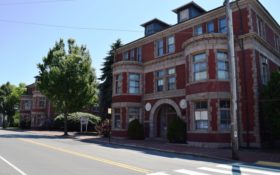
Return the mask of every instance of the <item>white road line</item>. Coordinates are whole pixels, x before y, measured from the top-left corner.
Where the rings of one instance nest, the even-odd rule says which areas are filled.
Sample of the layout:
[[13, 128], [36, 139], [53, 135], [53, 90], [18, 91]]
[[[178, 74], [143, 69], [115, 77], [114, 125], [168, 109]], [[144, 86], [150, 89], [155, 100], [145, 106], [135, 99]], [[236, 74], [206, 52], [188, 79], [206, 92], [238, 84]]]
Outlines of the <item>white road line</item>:
[[25, 173], [14, 165], [7, 160], [1, 156], [0, 155], [0, 159], [2, 159], [2, 160], [13, 168], [22, 175], [28, 175]]
[[[212, 172], [217, 173], [229, 175], [232, 175], [233, 172], [231, 171], [222, 170], [213, 168], [203, 167], [202, 167], [198, 168], [198, 169]], [[243, 175], [249, 175], [247, 174], [239, 173]]]
[[149, 175], [170, 175], [163, 172], [155, 172], [157, 173], [146, 174]]
[[[238, 165], [233, 166], [220, 164], [221, 165], [217, 165], [217, 167], [221, 168], [230, 169], [234, 168], [235, 169], [240, 169], [243, 173], [243, 171], [245, 172], [254, 173], [268, 175], [280, 175], [279, 171], [278, 173], [277, 173], [269, 171], [256, 169], [242, 167]], [[240, 167], [235, 167], [238, 166]]]
[[202, 173], [194, 171], [183, 169], [179, 169], [181, 170], [175, 170], [175, 172], [183, 174], [192, 175], [210, 175], [208, 174]]

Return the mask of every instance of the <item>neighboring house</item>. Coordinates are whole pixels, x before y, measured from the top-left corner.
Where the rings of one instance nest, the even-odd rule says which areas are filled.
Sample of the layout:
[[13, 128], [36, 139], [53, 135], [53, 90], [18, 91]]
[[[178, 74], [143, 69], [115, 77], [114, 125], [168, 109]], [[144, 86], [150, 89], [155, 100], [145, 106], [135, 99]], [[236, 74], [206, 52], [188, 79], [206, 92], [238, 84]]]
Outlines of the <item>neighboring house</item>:
[[28, 89], [26, 94], [21, 96], [20, 101], [20, 120], [23, 121], [30, 122], [30, 124], [31, 128], [35, 128], [48, 127], [52, 123], [54, 115], [52, 107], [50, 101], [43, 95], [40, 92], [37, 88], [35, 83], [32, 84], [25, 87]]
[[[129, 122], [137, 118], [143, 123], [146, 137], [155, 138], [165, 138], [168, 124], [174, 117], [179, 116], [187, 123], [187, 142], [193, 145], [214, 147], [229, 146], [231, 141], [230, 134], [231, 123], [230, 108], [230, 86], [229, 57], [227, 53], [227, 26], [225, 10], [225, 5], [209, 11], [205, 10], [195, 3], [191, 2], [174, 10], [178, 17], [178, 23], [174, 25], [169, 25], [157, 19], [152, 20], [142, 25], [145, 29], [145, 37], [139, 39], [123, 46], [116, 51], [115, 61], [113, 65], [112, 129], [112, 135], [116, 137], [126, 137]], [[237, 5], [235, 1], [231, 3], [233, 11], [233, 24], [235, 39], [235, 48], [237, 67], [239, 137], [241, 146], [261, 147], [261, 126], [263, 120], [260, 111], [260, 93], [262, 88], [269, 80], [270, 73], [279, 69], [280, 63], [280, 27], [267, 10], [256, 0], [240, 0]]]

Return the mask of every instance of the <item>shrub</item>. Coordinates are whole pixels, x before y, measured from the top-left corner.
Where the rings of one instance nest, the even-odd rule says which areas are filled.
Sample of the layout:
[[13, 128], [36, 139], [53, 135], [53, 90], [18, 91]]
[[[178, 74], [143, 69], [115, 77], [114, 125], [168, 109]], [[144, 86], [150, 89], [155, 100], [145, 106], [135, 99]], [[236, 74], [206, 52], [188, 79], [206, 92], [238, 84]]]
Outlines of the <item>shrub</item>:
[[11, 125], [11, 127], [19, 127], [20, 123], [20, 116], [19, 112], [16, 112], [14, 116], [13, 117], [13, 121]]
[[185, 143], [186, 141], [186, 124], [181, 118], [177, 117], [176, 116], [169, 124], [167, 130], [167, 139], [172, 143]]
[[108, 137], [110, 133], [110, 127], [111, 127], [108, 119], [105, 119], [105, 120], [101, 122], [95, 126], [95, 130], [97, 131], [98, 135], [103, 135], [104, 137]]
[[[68, 131], [80, 131], [80, 118], [83, 116], [85, 116], [89, 118], [88, 126], [88, 130], [91, 131], [92, 131], [95, 129], [95, 125], [101, 121], [101, 118], [98, 116], [93, 115], [88, 113], [79, 112], [75, 113], [69, 114], [68, 119], [67, 117]], [[63, 130], [64, 126], [64, 118], [63, 114], [59, 114], [54, 120], [54, 128], [59, 130]]]
[[142, 124], [140, 123], [138, 119], [136, 119], [134, 120], [129, 123], [128, 130], [128, 138], [130, 139], [141, 140], [145, 138], [144, 132], [144, 128]]
[[18, 126], [22, 129], [30, 129], [31, 127], [31, 120], [27, 120], [29, 119], [25, 120], [21, 120], [20, 122], [20, 126]]

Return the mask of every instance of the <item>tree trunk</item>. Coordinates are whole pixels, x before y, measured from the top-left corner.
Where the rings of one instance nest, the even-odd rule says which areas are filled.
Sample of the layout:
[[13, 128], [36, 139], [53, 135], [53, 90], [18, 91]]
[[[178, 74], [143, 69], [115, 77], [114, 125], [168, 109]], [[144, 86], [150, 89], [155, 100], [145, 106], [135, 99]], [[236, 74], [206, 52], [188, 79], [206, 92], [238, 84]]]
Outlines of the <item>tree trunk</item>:
[[2, 128], [5, 129], [6, 129], [7, 126], [6, 125], [5, 114], [3, 114], [3, 121]]
[[67, 121], [68, 113], [64, 113], [64, 136], [68, 136], [68, 134]]

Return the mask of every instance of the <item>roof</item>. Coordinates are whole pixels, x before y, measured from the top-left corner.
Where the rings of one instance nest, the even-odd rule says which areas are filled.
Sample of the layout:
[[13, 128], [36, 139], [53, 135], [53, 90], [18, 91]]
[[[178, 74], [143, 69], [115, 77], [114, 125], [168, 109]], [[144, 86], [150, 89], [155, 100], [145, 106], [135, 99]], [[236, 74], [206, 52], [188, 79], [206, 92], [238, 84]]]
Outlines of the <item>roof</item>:
[[[259, 0], [256, 0], [257, 4], [263, 9], [272, 20], [273, 21], [274, 21], [276, 25], [279, 29], [280, 31], [280, 25], [278, 23], [270, 13], [262, 4]], [[130, 42], [125, 44], [121, 47], [116, 50], [118, 50], [129, 45], [137, 42], [153, 35], [155, 35], [159, 33], [160, 32], [156, 33], [155, 33], [151, 35], [142, 37]], [[192, 19], [198, 18], [202, 16], [210, 13], [214, 11], [225, 7], [225, 5], [220, 5], [222, 6], [219, 6], [215, 8], [208, 11], [205, 11], [205, 13], [201, 15], [194, 18]], [[182, 6], [172, 11], [176, 13], [177, 11], [182, 9], [186, 7], [192, 3], [192, 4], [196, 4], [196, 6], [200, 7], [203, 11], [204, 9], [202, 8], [194, 2], [191, 2]], [[183, 23], [176, 23], [178, 24], [171, 25], [167, 28], [162, 30], [163, 31], [159, 31], [161, 32], [168, 29], [168, 28], [172, 28], [178, 26], [176, 25], [180, 25]], [[232, 2], [231, 3], [231, 4], [236, 3], [236, 1]], [[148, 25], [145, 23], [143, 24], [141, 25]], [[149, 21], [150, 22], [153, 20]], [[156, 17], [155, 19], [157, 19]]]
[[28, 87], [35, 87], [36, 83], [32, 83], [32, 84], [25, 86]]
[[148, 25], [152, 23], [158, 23], [163, 25], [164, 26], [169, 27], [170, 25], [156, 18], [153, 19], [141, 25], [142, 27], [146, 27]]
[[196, 7], [199, 11], [204, 12], [206, 12], [206, 10], [193, 1], [192, 1], [188, 3], [173, 10], [172, 11], [176, 13], [178, 13], [178, 12], [191, 6], [192, 6]]

